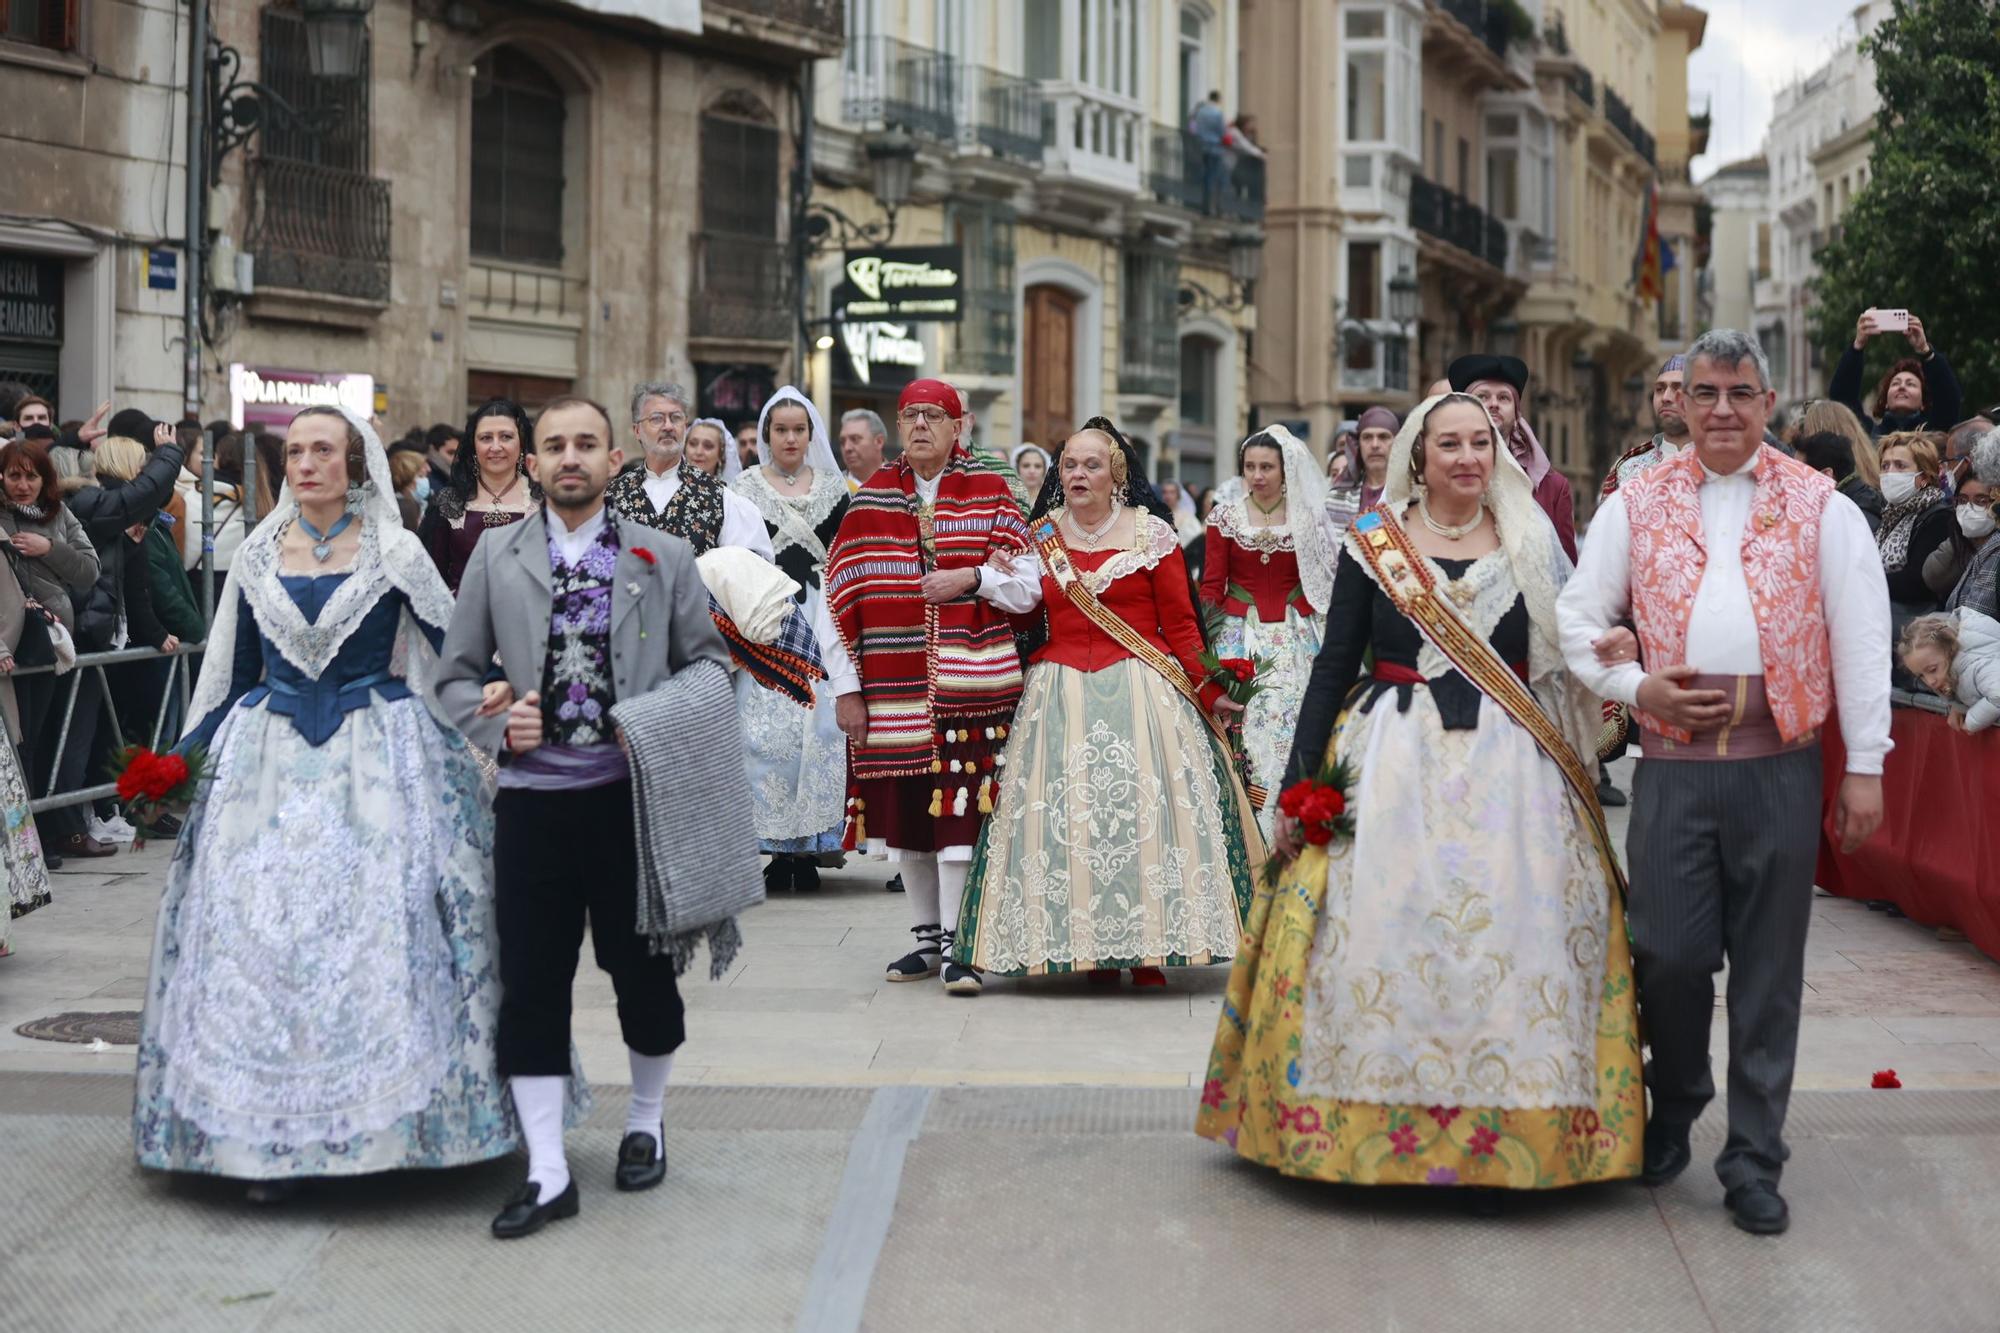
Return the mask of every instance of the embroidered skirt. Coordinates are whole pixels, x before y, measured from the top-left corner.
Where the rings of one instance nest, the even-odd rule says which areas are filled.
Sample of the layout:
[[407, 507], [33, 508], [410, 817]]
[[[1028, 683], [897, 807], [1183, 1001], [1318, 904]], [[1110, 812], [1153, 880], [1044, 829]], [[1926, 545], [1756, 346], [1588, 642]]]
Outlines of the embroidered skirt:
[[0, 910], [0, 957], [9, 953], [10, 920], [24, 915], [51, 901], [49, 879], [33, 815], [29, 809], [30, 790], [4, 730], [0, 727], [0, 870], [4, 870], [8, 889], [4, 910]]
[[1128, 657], [1092, 673], [1049, 662], [1031, 667], [1006, 751], [996, 809], [974, 854], [953, 954], [966, 965], [1002, 975], [1035, 975], [1114, 967], [1204, 965], [1233, 957], [1253, 886], [1243, 818], [1228, 775], [1227, 758], [1191, 703], [1149, 666]]
[[[747, 672], [735, 672], [735, 689], [744, 732], [745, 762], [752, 790], [753, 816], [761, 852], [783, 854], [820, 854], [840, 851], [846, 778], [846, 740], [837, 723], [835, 699], [822, 680], [815, 692], [815, 706], [809, 709], [753, 680]], [[810, 589], [808, 596], [817, 600], [820, 590]]]
[[1288, 605], [1282, 620], [1260, 621], [1254, 604], [1244, 616], [1225, 616], [1214, 650], [1221, 657], [1265, 658], [1265, 666], [1256, 679], [1263, 687], [1248, 704], [1242, 719], [1243, 747], [1255, 782], [1266, 789], [1269, 797], [1256, 819], [1267, 844], [1272, 840], [1278, 799], [1303, 697], [1324, 632], [1324, 616], [1304, 616]]
[[1495, 705], [1483, 704], [1476, 730], [1444, 731], [1428, 691], [1419, 691], [1405, 714], [1386, 699], [1366, 714], [1351, 714], [1334, 741], [1354, 764], [1355, 838], [1305, 850], [1274, 890], [1260, 884], [1224, 1002], [1198, 1113], [1197, 1131], [1289, 1176], [1356, 1184], [1442, 1184], [1541, 1189], [1635, 1176], [1641, 1169], [1644, 1103], [1634, 987], [1622, 905], [1607, 882], [1557, 769]]

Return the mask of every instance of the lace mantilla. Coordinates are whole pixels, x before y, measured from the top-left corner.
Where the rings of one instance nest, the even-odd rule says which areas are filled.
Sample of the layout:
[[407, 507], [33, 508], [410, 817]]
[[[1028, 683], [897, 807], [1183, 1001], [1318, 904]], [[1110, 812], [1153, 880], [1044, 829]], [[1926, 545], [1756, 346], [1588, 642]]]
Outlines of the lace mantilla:
[[774, 553], [796, 546], [806, 550], [816, 564], [823, 564], [827, 551], [817, 534], [817, 528], [849, 493], [838, 473], [816, 468], [811, 489], [802, 497], [788, 497], [777, 493], [760, 467], [745, 472], [731, 485], [731, 489], [753, 503], [767, 523], [778, 530], [773, 538]]

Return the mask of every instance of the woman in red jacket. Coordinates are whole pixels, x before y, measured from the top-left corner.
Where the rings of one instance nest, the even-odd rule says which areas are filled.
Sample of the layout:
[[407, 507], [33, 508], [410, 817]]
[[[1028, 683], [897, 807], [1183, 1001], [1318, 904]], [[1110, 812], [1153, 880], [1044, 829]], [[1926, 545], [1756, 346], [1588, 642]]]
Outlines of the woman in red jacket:
[[1104, 418], [1093, 418], [1056, 457], [1030, 521], [1048, 624], [1047, 642], [1033, 654], [996, 780], [997, 802], [974, 852], [953, 952], [957, 962], [987, 972], [1013, 976], [1090, 971], [1094, 980], [1115, 982], [1118, 968], [1131, 968], [1137, 985], [1165, 985], [1161, 967], [1222, 962], [1234, 955], [1263, 847], [1228, 752], [1204, 713], [1239, 710], [1202, 671], [1203, 640], [1171, 515], [1145, 480], [1134, 453]]
[[1215, 648], [1219, 655], [1265, 660], [1256, 680], [1266, 688], [1253, 697], [1243, 719], [1243, 740], [1253, 779], [1271, 795], [1258, 819], [1266, 840], [1270, 838], [1277, 794], [1312, 664], [1319, 650], [1333, 581], [1334, 555], [1320, 519], [1326, 500], [1325, 475], [1305, 446], [1280, 425], [1251, 435], [1238, 448], [1238, 468], [1246, 488], [1241, 496], [1217, 502], [1208, 519], [1201, 600], [1223, 614]]

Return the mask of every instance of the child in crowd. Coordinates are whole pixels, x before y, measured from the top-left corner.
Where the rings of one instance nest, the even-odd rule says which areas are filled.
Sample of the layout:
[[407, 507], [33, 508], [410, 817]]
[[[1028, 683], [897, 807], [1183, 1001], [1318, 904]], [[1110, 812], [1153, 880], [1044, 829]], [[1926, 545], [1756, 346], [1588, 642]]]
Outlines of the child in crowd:
[[1956, 613], [1923, 615], [1914, 619], [1904, 629], [1898, 650], [1904, 667], [1933, 691], [1954, 703], [1949, 717], [1952, 728], [1970, 733], [1986, 729], [2000, 719], [2000, 623], [1973, 608], [1961, 607]]

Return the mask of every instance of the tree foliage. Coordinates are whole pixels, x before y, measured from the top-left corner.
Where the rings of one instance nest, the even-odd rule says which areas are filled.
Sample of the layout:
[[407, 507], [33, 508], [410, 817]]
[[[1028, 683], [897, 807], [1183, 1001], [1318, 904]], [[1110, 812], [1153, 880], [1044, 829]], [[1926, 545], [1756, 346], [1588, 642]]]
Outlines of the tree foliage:
[[[1866, 40], [1882, 102], [1874, 133], [1870, 178], [1841, 220], [1842, 234], [1820, 255], [1812, 335], [1826, 352], [1829, 369], [1852, 341], [1855, 321], [1867, 307], [1906, 307], [1922, 319], [1931, 342], [1948, 356], [1966, 390], [1968, 408], [2000, 399], [2000, 0], [1895, 0], [1893, 14]], [[1871, 385], [1895, 357], [1909, 354], [1902, 338], [1892, 334], [1871, 340], [1864, 384]]]

